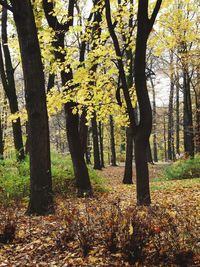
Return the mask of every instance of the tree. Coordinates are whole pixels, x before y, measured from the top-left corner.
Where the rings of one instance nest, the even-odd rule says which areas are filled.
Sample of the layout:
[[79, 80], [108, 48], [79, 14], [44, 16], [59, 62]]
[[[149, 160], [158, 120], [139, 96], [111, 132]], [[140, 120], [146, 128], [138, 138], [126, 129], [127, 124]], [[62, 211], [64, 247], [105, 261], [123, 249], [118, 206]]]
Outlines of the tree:
[[111, 152], [111, 165], [113, 166], [117, 166], [116, 159], [115, 141], [114, 128], [114, 123], [112, 115], [110, 115], [110, 136]]
[[3, 132], [1, 118], [0, 119], [0, 160], [3, 160], [4, 158], [4, 145], [3, 136]]
[[140, 116], [140, 121], [138, 125], [136, 125], [134, 109], [132, 105], [123, 64], [123, 57], [117, 36], [115, 32], [111, 18], [110, 2], [109, 0], [105, 0], [106, 8], [106, 17], [109, 30], [114, 45], [117, 58], [119, 73], [122, 85], [122, 89], [123, 91], [131, 126], [132, 128], [135, 145], [136, 178], [137, 190], [137, 205], [150, 205], [149, 176], [147, 158], [147, 148], [152, 126], [152, 118], [151, 107], [147, 90], [145, 70], [146, 68], [146, 55], [147, 41], [160, 8], [162, 0], [157, 1], [150, 20], [148, 17], [148, 9], [149, 5], [148, 0], [139, 0], [137, 19], [138, 18], [136, 43], [135, 58], [134, 68], [135, 78], [135, 84]]
[[50, 153], [49, 136], [48, 120], [46, 103], [45, 86], [43, 68], [38, 38], [31, 2], [28, 0], [17, 0], [19, 1], [10, 0], [11, 5], [5, 4], [5, 0], [0, 3], [6, 5], [4, 6], [13, 12], [15, 24], [17, 29], [18, 37], [20, 48], [24, 78], [25, 88], [25, 95], [29, 126], [29, 142], [30, 164], [30, 199], [27, 214], [44, 215], [54, 212], [51, 175]]
[[[1, 43], [0, 46], [0, 57], [1, 79], [3, 80], [3, 84], [4, 90], [8, 99], [10, 108], [11, 114], [15, 114], [19, 111], [16, 90], [14, 74], [15, 69], [13, 67], [10, 52], [8, 45], [7, 28], [7, 9], [3, 6], [2, 13], [2, 43], [3, 53], [2, 54], [1, 47]], [[14, 142], [16, 153], [17, 158], [19, 161], [24, 160], [25, 156], [24, 151], [22, 138], [22, 134], [20, 118], [16, 118], [18, 119], [12, 121], [13, 134]], [[4, 52], [4, 61], [3, 59], [3, 54]], [[4, 63], [5, 61], [5, 70], [4, 67]]]
[[[84, 159], [84, 155], [81, 143], [79, 131], [79, 115], [73, 113], [73, 109], [77, 106], [77, 103], [71, 100], [70, 102], [64, 104], [64, 108], [66, 116], [66, 126], [69, 148], [73, 164], [74, 172], [76, 180], [76, 185], [78, 189], [78, 196], [90, 195], [92, 194], [92, 190], [87, 167]], [[74, 10], [75, 0], [69, 1], [68, 10], [68, 21], [63, 24], [58, 21], [57, 17], [53, 15], [54, 13], [54, 7], [53, 3], [46, 0], [43, 0], [43, 6], [46, 18], [50, 27], [54, 30], [55, 34], [54, 49], [55, 60], [56, 60], [62, 64], [65, 64], [65, 57], [67, 56], [65, 48], [65, 43], [64, 41], [66, 33], [69, 31], [70, 26], [73, 26]], [[70, 64], [67, 64], [67, 72], [65, 68], [61, 68], [60, 74], [61, 78], [62, 86], [66, 88], [65, 92], [74, 90], [75, 88], [74, 84], [70, 86], [70, 80], [72, 83], [73, 77], [73, 72]]]
[[132, 129], [131, 127], [127, 127], [126, 130], [126, 153], [125, 168], [123, 180], [124, 185], [125, 184], [131, 184], [133, 183], [132, 179], [132, 175], [133, 155], [133, 138]]

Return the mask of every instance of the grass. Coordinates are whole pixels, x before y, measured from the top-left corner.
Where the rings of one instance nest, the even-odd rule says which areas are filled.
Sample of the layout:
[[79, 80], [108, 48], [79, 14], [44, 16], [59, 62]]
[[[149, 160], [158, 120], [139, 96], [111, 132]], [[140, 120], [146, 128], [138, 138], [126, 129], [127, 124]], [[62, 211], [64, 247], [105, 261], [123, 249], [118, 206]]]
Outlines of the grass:
[[[20, 163], [13, 159], [7, 159], [0, 162], [0, 204], [6, 204], [11, 203], [14, 201], [20, 200], [28, 198], [29, 194], [30, 181], [29, 170], [29, 160], [27, 157], [24, 162]], [[74, 175], [73, 168], [70, 156], [66, 155], [61, 155], [56, 153], [52, 153], [51, 157], [52, 163], [52, 173], [53, 191], [57, 194], [63, 195], [75, 193]], [[89, 174], [94, 190], [103, 192], [107, 190], [105, 187], [105, 179], [98, 174], [91, 168], [89, 166]]]
[[161, 178], [163, 179], [154, 179], [151, 183], [151, 187], [150, 187], [152, 192], [159, 190], [166, 190], [179, 186], [181, 183], [181, 187], [191, 187], [195, 185], [200, 183], [200, 178], [196, 178], [180, 180], [168, 180]]
[[171, 165], [165, 168], [163, 176], [163, 178], [167, 180], [182, 179], [195, 178], [200, 177], [200, 155], [196, 155], [195, 158], [191, 159], [184, 160], [184, 159], [179, 160]]

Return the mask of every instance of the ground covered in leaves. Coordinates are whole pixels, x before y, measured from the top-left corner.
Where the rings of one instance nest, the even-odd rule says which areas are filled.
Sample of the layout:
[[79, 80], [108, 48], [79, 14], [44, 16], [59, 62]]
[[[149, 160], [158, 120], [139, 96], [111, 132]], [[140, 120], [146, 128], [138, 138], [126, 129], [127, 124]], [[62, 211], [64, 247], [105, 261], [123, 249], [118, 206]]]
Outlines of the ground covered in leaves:
[[[56, 214], [45, 217], [29, 217], [24, 215], [25, 205], [20, 204], [10, 208], [1, 208], [1, 221], [0, 266], [78, 266], [86, 266], [90, 267], [99, 266], [111, 267], [116, 266], [120, 267], [127, 266], [200, 266], [200, 261], [198, 256], [199, 242], [199, 232], [200, 226], [199, 222], [200, 186], [199, 179], [191, 179], [167, 181], [158, 179], [162, 170], [162, 166], [150, 166], [152, 202], [151, 208], [140, 208], [136, 207], [135, 185], [123, 185], [121, 181], [123, 176], [123, 167], [108, 167], [103, 170], [103, 174], [106, 178], [106, 192], [96, 193], [92, 199], [82, 199], [71, 196], [56, 198]], [[6, 231], [8, 236], [5, 243], [3, 235]]]

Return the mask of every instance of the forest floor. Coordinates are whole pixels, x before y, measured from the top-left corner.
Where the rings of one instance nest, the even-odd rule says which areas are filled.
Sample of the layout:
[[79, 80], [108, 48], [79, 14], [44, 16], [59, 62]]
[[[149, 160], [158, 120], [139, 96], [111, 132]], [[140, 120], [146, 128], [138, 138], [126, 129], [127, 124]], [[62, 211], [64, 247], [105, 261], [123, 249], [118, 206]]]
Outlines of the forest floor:
[[200, 186], [199, 179], [190, 179], [169, 181], [158, 179], [161, 175], [163, 166], [158, 164], [150, 167], [152, 208], [136, 208], [135, 184], [126, 186], [121, 183], [123, 175], [124, 167], [107, 167], [100, 174], [105, 177], [107, 191], [95, 193], [93, 198], [82, 199], [70, 196], [56, 198], [56, 213], [50, 216], [42, 217], [29, 217], [24, 215], [26, 203], [17, 205], [13, 207], [1, 210], [1, 229], [6, 223], [12, 227], [16, 227], [15, 238], [7, 244], [0, 244], [0, 267], [7, 266], [52, 266], [78, 267], [83, 266], [94, 267], [102, 266], [106, 267], [141, 266], [200, 266], [200, 259], [197, 252], [199, 239], [198, 238], [200, 226], [199, 222]]

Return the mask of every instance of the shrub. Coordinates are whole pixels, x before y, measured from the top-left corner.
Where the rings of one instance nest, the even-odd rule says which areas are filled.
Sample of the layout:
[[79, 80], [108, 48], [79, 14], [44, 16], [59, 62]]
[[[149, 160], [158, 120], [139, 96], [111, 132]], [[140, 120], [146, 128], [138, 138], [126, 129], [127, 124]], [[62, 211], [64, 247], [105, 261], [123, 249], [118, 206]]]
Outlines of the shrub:
[[164, 171], [164, 178], [169, 179], [180, 179], [195, 178], [200, 177], [200, 155], [196, 155], [194, 159], [189, 159], [185, 160], [183, 159], [179, 160], [166, 168]]
[[[29, 196], [30, 175], [29, 172], [29, 158], [27, 157], [24, 161], [20, 163], [13, 159], [7, 159], [0, 162], [0, 203], [8, 205], [8, 203], [12, 204], [13, 201], [20, 200]], [[67, 155], [63, 155], [55, 153], [52, 153], [51, 157], [52, 167], [52, 175], [53, 191], [57, 194], [62, 194], [60, 195], [75, 193], [74, 173], [72, 163], [70, 157]], [[89, 166], [89, 174], [95, 190], [100, 191], [105, 191], [106, 189], [104, 185], [104, 178], [98, 174]]]
[[196, 252], [192, 249], [197, 246], [198, 238], [194, 238], [192, 234], [193, 230], [192, 220], [188, 217], [188, 221], [185, 221], [178, 209], [174, 205], [173, 210], [166, 209], [166, 206], [138, 207], [129, 208], [124, 211], [119, 200], [102, 205], [102, 203], [98, 206], [92, 207], [89, 200], [85, 199], [80, 207], [68, 203], [65, 209], [65, 217], [62, 212], [57, 220], [61, 219], [61, 224], [63, 228], [61, 233], [59, 229], [56, 239], [57, 247], [61, 249], [70, 249], [70, 247], [79, 247], [83, 256], [87, 256], [94, 248], [100, 245], [104, 248], [104, 253], [118, 254], [132, 265], [137, 264], [137, 266], [174, 266], [175, 263], [179, 266], [188, 266], [193, 264], [193, 258]]

